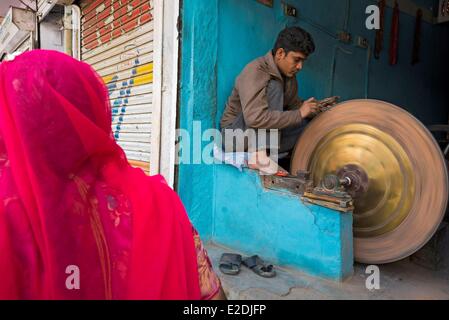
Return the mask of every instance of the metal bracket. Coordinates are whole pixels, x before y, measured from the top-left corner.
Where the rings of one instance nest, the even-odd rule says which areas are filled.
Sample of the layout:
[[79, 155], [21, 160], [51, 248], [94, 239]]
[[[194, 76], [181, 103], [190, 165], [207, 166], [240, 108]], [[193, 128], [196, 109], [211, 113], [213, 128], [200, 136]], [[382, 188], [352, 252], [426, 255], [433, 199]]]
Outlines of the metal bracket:
[[306, 202], [318, 205], [342, 212], [352, 212], [354, 209], [352, 198], [350, 196], [342, 198], [337, 196], [327, 195], [322, 195], [318, 194], [315, 188], [313, 193], [305, 193], [301, 199]]
[[322, 187], [323, 182], [321, 182], [319, 187], [314, 187], [313, 182], [310, 178], [310, 173], [306, 171], [299, 171], [297, 176], [277, 177], [279, 176], [263, 176], [262, 178], [264, 186], [267, 189], [280, 191], [284, 190], [298, 195], [303, 202], [314, 204], [342, 212], [352, 212], [354, 209], [352, 197], [348, 193], [341, 189], [337, 188], [331, 190]]
[[263, 184], [266, 189], [277, 190], [277, 191], [281, 190], [285, 190], [291, 192], [295, 194], [303, 195], [304, 193], [313, 189], [313, 182], [309, 178], [309, 173], [300, 173], [296, 176], [291, 175], [286, 177], [272, 176], [263, 176]]

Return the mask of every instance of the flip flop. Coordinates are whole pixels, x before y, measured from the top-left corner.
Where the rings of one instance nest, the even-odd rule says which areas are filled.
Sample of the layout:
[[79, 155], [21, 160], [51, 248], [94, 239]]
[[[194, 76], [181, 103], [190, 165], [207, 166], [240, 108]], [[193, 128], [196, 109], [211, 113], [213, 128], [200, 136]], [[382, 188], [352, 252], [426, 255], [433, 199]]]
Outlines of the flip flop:
[[224, 253], [222, 255], [220, 259], [219, 266], [220, 271], [225, 274], [230, 275], [236, 275], [240, 272], [240, 268], [242, 261], [242, 256], [238, 254]]
[[274, 277], [276, 274], [273, 265], [267, 265], [259, 256], [255, 255], [254, 256], [246, 258], [242, 261], [243, 264], [261, 277], [270, 278]]

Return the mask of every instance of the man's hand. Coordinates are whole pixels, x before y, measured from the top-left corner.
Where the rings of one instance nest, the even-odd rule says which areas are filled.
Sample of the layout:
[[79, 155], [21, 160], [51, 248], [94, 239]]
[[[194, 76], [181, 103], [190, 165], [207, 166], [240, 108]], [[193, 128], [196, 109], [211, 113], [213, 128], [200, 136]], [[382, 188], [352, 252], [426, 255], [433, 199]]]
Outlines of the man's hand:
[[303, 104], [299, 110], [302, 118], [304, 119], [315, 115], [319, 112], [319, 108], [316, 99], [312, 97], [303, 103]]

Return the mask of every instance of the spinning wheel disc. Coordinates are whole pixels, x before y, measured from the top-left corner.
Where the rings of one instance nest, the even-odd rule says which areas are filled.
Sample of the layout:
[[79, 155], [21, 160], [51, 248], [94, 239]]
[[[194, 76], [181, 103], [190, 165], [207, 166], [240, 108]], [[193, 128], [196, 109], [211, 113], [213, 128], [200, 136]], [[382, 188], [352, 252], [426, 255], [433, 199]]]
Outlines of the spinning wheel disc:
[[434, 234], [443, 218], [448, 200], [448, 179], [445, 161], [437, 143], [427, 129], [415, 118], [404, 110], [385, 102], [373, 100], [353, 100], [338, 105], [315, 118], [301, 136], [294, 150], [292, 161], [292, 174], [296, 174], [298, 170], [308, 170], [316, 186], [327, 174], [340, 174], [344, 172], [367, 179], [359, 190], [347, 190], [354, 197], [354, 256], [358, 262], [380, 264], [400, 260], [412, 254], [422, 247]]

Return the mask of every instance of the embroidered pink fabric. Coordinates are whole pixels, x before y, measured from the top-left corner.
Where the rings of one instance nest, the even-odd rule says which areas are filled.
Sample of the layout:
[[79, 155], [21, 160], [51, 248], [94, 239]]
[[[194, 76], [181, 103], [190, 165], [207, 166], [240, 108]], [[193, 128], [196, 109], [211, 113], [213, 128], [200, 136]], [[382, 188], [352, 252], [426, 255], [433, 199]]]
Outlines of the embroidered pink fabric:
[[[106, 86], [89, 65], [58, 52], [38, 50], [20, 55], [13, 61], [0, 64], [0, 249], [1, 299], [199, 299], [217, 291], [216, 285], [209, 291], [200, 288], [198, 259], [195, 233], [179, 198], [167, 185], [161, 176], [148, 177], [139, 169], [130, 167], [123, 151], [114, 140], [111, 129], [111, 110]], [[214, 274], [211, 283], [220, 283]]]

